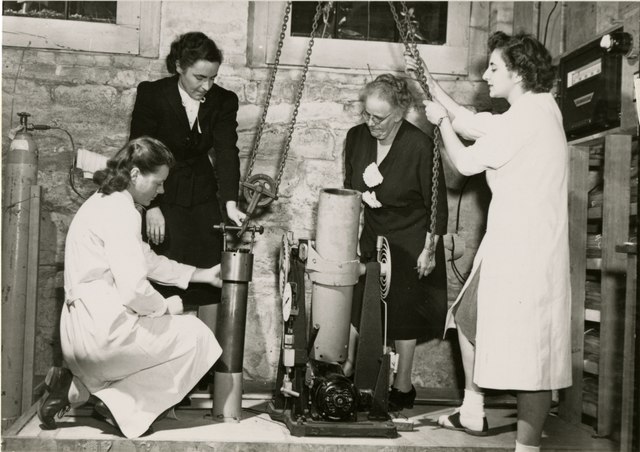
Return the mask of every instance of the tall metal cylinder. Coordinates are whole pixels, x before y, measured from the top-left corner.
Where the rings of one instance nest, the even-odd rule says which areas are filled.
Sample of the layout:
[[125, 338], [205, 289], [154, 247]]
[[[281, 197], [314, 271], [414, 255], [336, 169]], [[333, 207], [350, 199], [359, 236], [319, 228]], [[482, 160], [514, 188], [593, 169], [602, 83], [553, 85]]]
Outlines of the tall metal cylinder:
[[[31, 187], [37, 183], [37, 166], [38, 162], [37, 147], [34, 140], [27, 131], [27, 114], [20, 113], [23, 130], [17, 133], [11, 144], [3, 165], [2, 218], [2, 405], [2, 421], [3, 427], [13, 422], [23, 411], [22, 403], [24, 347], [24, 338], [23, 327], [25, 323], [27, 288], [29, 236], [29, 227]], [[31, 246], [38, 246], [37, 242]]]
[[[328, 261], [339, 262], [351, 261], [357, 258], [358, 233], [361, 204], [361, 195], [359, 191], [343, 189], [323, 189], [320, 193], [316, 228], [315, 249], [322, 258]], [[312, 357], [319, 361], [340, 363], [346, 361], [349, 335], [353, 285], [342, 286], [321, 284], [314, 281], [312, 291], [312, 322], [320, 326], [312, 352]]]
[[212, 415], [214, 419], [226, 422], [237, 422], [241, 419], [242, 383], [243, 358], [248, 292], [248, 284], [252, 277], [253, 254], [244, 249], [233, 251], [226, 251], [222, 253], [221, 267], [221, 278], [223, 282], [221, 300], [217, 314], [216, 336], [222, 349], [222, 354], [214, 367], [214, 393]]

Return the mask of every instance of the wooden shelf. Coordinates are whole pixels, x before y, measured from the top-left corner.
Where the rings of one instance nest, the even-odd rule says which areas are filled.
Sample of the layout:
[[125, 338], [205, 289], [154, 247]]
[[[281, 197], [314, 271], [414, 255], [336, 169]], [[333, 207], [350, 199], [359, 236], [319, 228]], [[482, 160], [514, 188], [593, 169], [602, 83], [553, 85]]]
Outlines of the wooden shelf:
[[[603, 207], [601, 206], [593, 206], [595, 207], [590, 207], [588, 210], [588, 219], [602, 219], [603, 211]], [[630, 206], [630, 216], [636, 216], [637, 214], [637, 203], [631, 203]]]
[[[616, 252], [616, 247], [629, 239], [629, 224], [637, 215], [637, 202], [631, 202], [630, 180], [632, 135], [614, 129], [570, 142], [569, 232], [571, 260], [572, 314], [572, 347], [573, 385], [566, 393], [566, 406], [561, 406], [560, 414], [574, 423], [582, 422], [582, 416], [594, 417], [597, 434], [605, 436], [615, 434], [620, 417], [619, 407], [622, 385], [622, 365], [625, 359], [621, 345], [623, 329], [624, 309], [620, 309], [620, 294], [624, 284], [621, 277], [626, 271], [626, 255]], [[591, 206], [598, 198], [589, 195], [595, 176], [592, 171], [596, 168], [602, 185], [601, 206]], [[602, 153], [593, 154], [595, 147], [602, 147]]]
[[608, 130], [587, 136], [568, 141], [568, 145], [590, 145], [598, 143], [603, 141], [607, 136], [616, 134], [621, 133], [621, 128], [619, 127]]

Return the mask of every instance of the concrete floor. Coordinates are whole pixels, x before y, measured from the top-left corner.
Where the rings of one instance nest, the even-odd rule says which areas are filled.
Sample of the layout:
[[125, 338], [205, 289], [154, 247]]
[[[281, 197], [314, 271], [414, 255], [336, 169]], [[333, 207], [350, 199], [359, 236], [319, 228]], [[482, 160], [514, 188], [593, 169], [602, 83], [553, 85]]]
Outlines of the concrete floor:
[[[262, 451], [269, 452], [320, 451], [389, 452], [448, 451], [481, 452], [513, 450], [515, 440], [516, 414], [514, 407], [490, 408], [486, 410], [491, 433], [485, 437], [473, 437], [461, 432], [450, 431], [438, 427], [436, 423], [438, 416], [451, 411], [451, 406], [417, 405], [412, 409], [403, 411], [399, 421], [413, 425], [413, 431], [400, 431], [398, 437], [393, 439], [377, 438], [300, 437], [292, 436], [282, 423], [272, 420], [267, 413], [268, 400], [243, 400], [243, 419], [238, 423], [221, 423], [212, 421], [208, 409], [182, 409], [177, 411], [177, 419], [164, 419], [155, 423], [152, 434], [132, 440], [121, 437], [116, 429], [108, 424], [90, 417], [90, 410], [84, 409], [69, 413], [59, 421], [59, 429], [51, 431], [41, 430], [34, 406], [3, 435], [2, 451], [72, 451], [79, 450], [96, 452], [131, 451]], [[596, 439], [586, 426], [572, 426], [552, 414], [547, 422], [543, 442], [543, 451], [572, 451], [589, 452], [618, 451], [617, 445], [605, 439]]]

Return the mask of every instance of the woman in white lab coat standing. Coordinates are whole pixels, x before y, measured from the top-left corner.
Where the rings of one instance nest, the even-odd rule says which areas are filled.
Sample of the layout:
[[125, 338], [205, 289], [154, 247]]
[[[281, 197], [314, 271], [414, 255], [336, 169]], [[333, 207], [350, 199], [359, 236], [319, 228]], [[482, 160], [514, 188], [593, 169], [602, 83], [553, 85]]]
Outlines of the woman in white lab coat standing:
[[[464, 176], [484, 172], [492, 194], [485, 234], [474, 261], [472, 272], [448, 317], [447, 327], [457, 327], [464, 364], [466, 383], [464, 405], [451, 415], [438, 419], [441, 426], [480, 435], [488, 430], [483, 404], [481, 388], [517, 391], [518, 421], [516, 451], [539, 451], [543, 426], [550, 407], [552, 390], [571, 386], [570, 337], [570, 305], [567, 182], [568, 172], [568, 150], [559, 109], [550, 91], [554, 75], [549, 51], [532, 36], [523, 34], [512, 36], [497, 31], [489, 40], [490, 61], [483, 78], [488, 83], [490, 97], [507, 99], [511, 107], [504, 114], [473, 113], [453, 101], [427, 73], [434, 101], [424, 101], [427, 120], [439, 127], [447, 156], [455, 168]], [[456, 134], [476, 142], [466, 148]]]
[[98, 172], [93, 178], [101, 188], [81, 206], [70, 225], [65, 247], [65, 302], [61, 317], [61, 343], [64, 360], [68, 368], [52, 367], [45, 380], [47, 394], [38, 407], [37, 415], [45, 428], [57, 428], [54, 417], [72, 405], [81, 405], [92, 395], [96, 398], [96, 411], [115, 423], [126, 437], [137, 437], [146, 432], [159, 415], [182, 400], [220, 356], [221, 350], [211, 330], [195, 316], [182, 315], [182, 301], [177, 295], [165, 299], [148, 281], [185, 288], [189, 282], [204, 282], [220, 287], [219, 266], [203, 269], [181, 264], [154, 253], [141, 238], [141, 216], [135, 205], [147, 206], [156, 195], [163, 192], [163, 184], [175, 159], [160, 141], [147, 137], [141, 137], [129, 142], [109, 161], [106, 169]]

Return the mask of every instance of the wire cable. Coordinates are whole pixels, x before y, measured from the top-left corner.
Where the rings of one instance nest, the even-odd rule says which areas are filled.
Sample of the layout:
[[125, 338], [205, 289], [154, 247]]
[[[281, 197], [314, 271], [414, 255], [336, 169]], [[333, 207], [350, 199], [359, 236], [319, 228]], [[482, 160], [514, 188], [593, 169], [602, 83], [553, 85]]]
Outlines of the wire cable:
[[546, 48], [546, 42], [548, 27], [550, 19], [551, 16], [557, 6], [559, 2], [557, 0], [549, 13], [546, 20], [544, 35], [543, 44]]
[[[469, 275], [464, 276], [457, 266], [455, 262], [454, 256], [455, 250], [455, 239], [452, 238], [451, 263], [452, 270], [455, 276], [460, 283], [464, 284]], [[461, 187], [458, 199], [456, 214], [456, 219], [455, 234], [458, 234], [460, 222], [460, 214], [462, 197], [465, 189], [471, 177], [467, 177]]]

